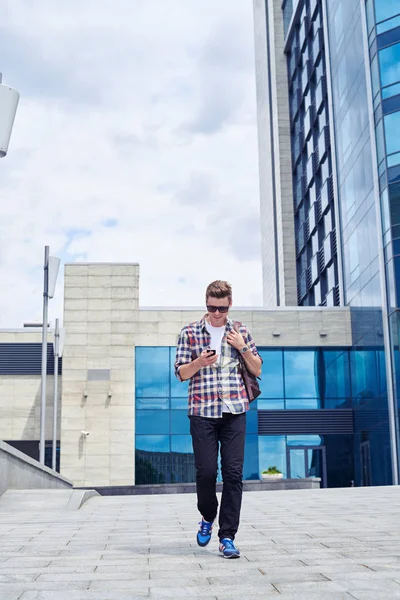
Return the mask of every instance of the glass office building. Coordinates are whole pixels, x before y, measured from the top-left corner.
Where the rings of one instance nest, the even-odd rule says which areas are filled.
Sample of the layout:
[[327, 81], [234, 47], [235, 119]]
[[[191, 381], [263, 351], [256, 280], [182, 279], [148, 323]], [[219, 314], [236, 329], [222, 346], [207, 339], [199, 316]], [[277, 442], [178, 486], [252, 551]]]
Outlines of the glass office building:
[[[389, 423], [386, 440], [382, 440], [382, 457], [389, 450], [396, 484], [398, 479], [400, 372], [399, 350], [400, 232], [400, 4], [397, 0], [287, 0], [281, 4], [254, 0], [255, 37], [259, 134], [260, 176], [262, 181], [264, 164], [268, 159], [262, 139], [268, 135], [277, 178], [282, 164], [287, 169], [287, 147], [290, 147], [293, 212], [274, 210], [287, 199], [272, 187], [267, 190], [274, 200], [269, 204], [265, 193], [261, 193], [261, 205], [271, 206], [269, 218], [275, 221], [275, 231], [286, 230], [288, 220], [294, 225], [295, 249], [291, 258], [295, 267], [298, 305], [348, 305], [352, 308], [353, 350], [370, 348], [370, 342], [378, 334], [382, 342], [373, 344], [378, 352], [384, 350], [387, 367], [387, 413], [383, 420]], [[277, 305], [289, 304], [278, 300], [286, 297], [280, 289]], [[263, 262], [277, 261], [265, 252]], [[273, 123], [277, 123], [279, 134], [274, 136]], [[268, 235], [262, 221], [262, 237]], [[294, 285], [287, 276], [282, 282]], [[271, 129], [265, 126], [265, 119], [271, 123]]]
[[[391, 482], [390, 450], [388, 443], [387, 400], [384, 352], [375, 349], [323, 348], [261, 348], [260, 353], [264, 359], [262, 393], [248, 413], [244, 473], [244, 479], [259, 479], [261, 471], [271, 466], [277, 466], [287, 478], [321, 476], [323, 486], [336, 487], [356, 485], [387, 484]], [[195, 482], [195, 472], [187, 409], [188, 384], [179, 382], [174, 374], [175, 347], [136, 347], [136, 427], [135, 436], [136, 484]]]

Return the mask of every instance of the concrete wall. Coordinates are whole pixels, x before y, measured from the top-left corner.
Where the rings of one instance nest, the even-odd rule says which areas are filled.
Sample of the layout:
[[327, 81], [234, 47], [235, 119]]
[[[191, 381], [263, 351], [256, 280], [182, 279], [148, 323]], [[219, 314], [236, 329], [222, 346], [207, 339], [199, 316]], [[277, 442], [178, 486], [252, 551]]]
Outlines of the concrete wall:
[[[65, 289], [64, 322], [66, 333], [63, 361], [61, 455], [61, 473], [72, 480], [77, 486], [126, 485], [134, 482], [134, 433], [135, 429], [134, 410], [134, 336], [137, 319], [139, 290], [139, 265], [97, 264], [72, 264], [65, 267]], [[109, 375], [100, 380], [91, 379], [91, 374], [97, 378], [99, 370], [109, 371]], [[89, 436], [83, 435], [80, 431], [89, 431]]]
[[260, 188], [260, 212], [262, 243], [263, 289], [264, 305], [269, 308], [276, 306], [297, 306], [297, 285], [295, 247], [290, 130], [286, 57], [284, 53], [284, 33], [283, 29], [282, 0], [254, 0], [255, 59], [256, 73]]
[[51, 489], [72, 488], [72, 483], [63, 477], [5, 443], [0, 441], [0, 496], [8, 489]]
[[[40, 405], [41, 379], [40, 375], [26, 375], [22, 376], [12, 375], [1, 375], [0, 380], [0, 440], [40, 440]], [[0, 331], [0, 343], [41, 343], [41, 331], [20, 329], [13, 331]], [[46, 440], [52, 440], [53, 421], [54, 376], [47, 376], [46, 399]], [[58, 398], [58, 436], [60, 435], [61, 395], [61, 377], [59, 377]], [[49, 331], [48, 342], [52, 344], [53, 334]]]
[[[231, 310], [230, 315], [231, 319], [240, 320], [248, 326], [258, 346], [294, 346], [298, 347], [317, 346], [351, 346], [352, 340], [350, 309], [346, 307], [331, 309], [319, 307], [303, 308], [283, 308], [272, 310]], [[193, 310], [141, 309], [138, 313], [138, 322], [135, 328], [135, 346], [164, 346], [175, 345], [179, 331], [187, 323], [201, 318], [205, 311], [201, 309]]]

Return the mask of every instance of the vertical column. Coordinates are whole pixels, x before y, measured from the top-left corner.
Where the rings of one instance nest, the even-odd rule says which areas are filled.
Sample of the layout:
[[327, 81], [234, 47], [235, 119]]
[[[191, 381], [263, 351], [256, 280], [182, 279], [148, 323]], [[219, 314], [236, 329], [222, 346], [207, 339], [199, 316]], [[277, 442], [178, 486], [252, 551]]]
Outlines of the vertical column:
[[85, 265], [67, 265], [65, 277], [65, 311], [64, 320], [66, 335], [63, 363], [63, 390], [61, 472], [77, 485], [92, 486], [119, 485], [131, 485], [134, 480], [134, 330], [138, 306], [138, 265], [89, 264]]

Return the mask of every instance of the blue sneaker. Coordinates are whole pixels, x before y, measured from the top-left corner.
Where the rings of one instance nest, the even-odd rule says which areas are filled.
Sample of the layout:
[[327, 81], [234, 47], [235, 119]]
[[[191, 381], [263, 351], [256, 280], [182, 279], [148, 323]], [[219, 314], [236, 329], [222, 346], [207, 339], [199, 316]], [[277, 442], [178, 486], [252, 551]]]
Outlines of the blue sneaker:
[[235, 546], [233, 540], [232, 540], [228, 538], [224, 538], [220, 540], [219, 551], [225, 559], [226, 558], [239, 558], [240, 556], [240, 552]]
[[201, 522], [199, 522], [200, 528], [198, 532], [197, 533], [197, 542], [199, 546], [204, 547], [209, 543], [211, 538], [212, 532], [213, 521], [211, 522], [204, 521], [203, 517]]

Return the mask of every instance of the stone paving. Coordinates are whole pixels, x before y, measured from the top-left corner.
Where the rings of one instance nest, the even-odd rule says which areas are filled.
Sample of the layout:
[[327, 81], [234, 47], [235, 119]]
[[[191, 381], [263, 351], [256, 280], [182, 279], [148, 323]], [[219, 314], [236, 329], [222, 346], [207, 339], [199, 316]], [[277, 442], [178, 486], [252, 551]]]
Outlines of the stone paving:
[[195, 541], [198, 518], [194, 494], [175, 495], [100, 497], [92, 498], [78, 511], [66, 511], [66, 492], [8, 492], [0, 498], [0, 600], [119, 600], [181, 598], [209, 600], [272, 598], [279, 600], [392, 600], [400, 597], [400, 489], [395, 487], [249, 492], [244, 494], [241, 525], [236, 542], [242, 553], [240, 560], [226, 560], [218, 556], [216, 534], [207, 548], [200, 549]]

